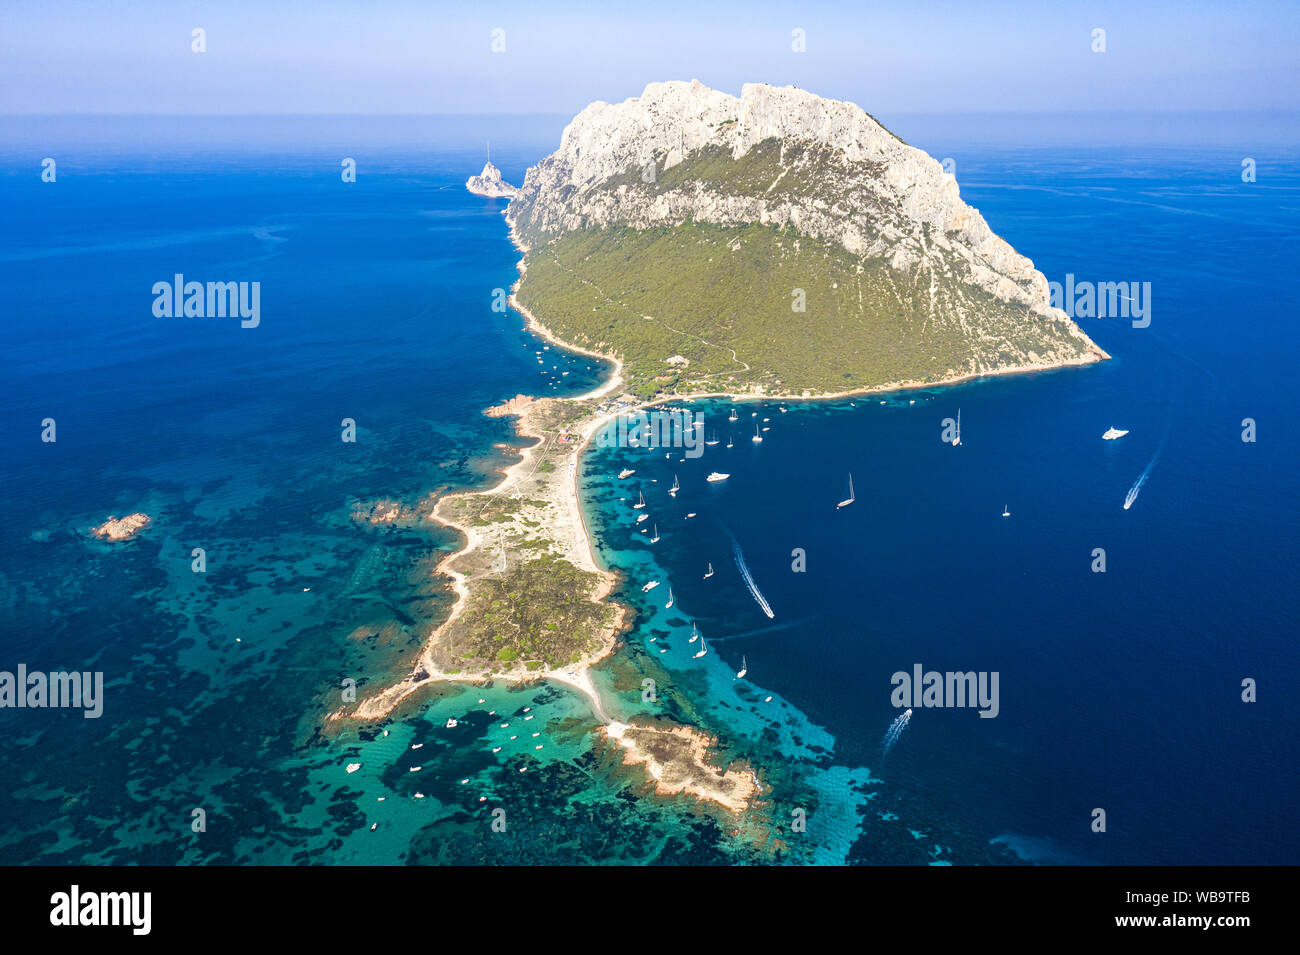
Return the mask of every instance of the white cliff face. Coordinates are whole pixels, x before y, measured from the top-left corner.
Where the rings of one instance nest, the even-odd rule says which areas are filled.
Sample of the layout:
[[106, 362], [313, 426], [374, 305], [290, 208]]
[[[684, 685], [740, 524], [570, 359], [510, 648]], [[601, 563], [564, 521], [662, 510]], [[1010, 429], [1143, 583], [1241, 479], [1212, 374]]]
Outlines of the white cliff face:
[[[597, 102], [586, 107], [564, 130], [558, 150], [529, 171], [506, 216], [520, 234], [534, 240], [580, 228], [676, 226], [690, 220], [721, 225], [763, 224], [790, 227], [801, 233], [840, 244], [853, 255], [886, 260], [899, 272], [912, 273], [927, 263], [945, 273], [956, 256], [970, 282], [1006, 301], [1022, 305], [1039, 316], [1073, 324], [1062, 311], [1049, 307], [1046, 277], [991, 230], [979, 212], [962, 202], [955, 179], [924, 151], [906, 145], [853, 103], [825, 99], [796, 88], [747, 83], [737, 98], [697, 82], [650, 83], [641, 96], [616, 104]], [[780, 144], [780, 171], [765, 189], [687, 176], [667, 187], [672, 169], [710, 150], [742, 161], [756, 146]], [[652, 161], [658, 185], [644, 182], [641, 173]]]
[[503, 180], [499, 169], [488, 160], [479, 175], [470, 177], [466, 183], [466, 188], [472, 193], [482, 196], [495, 198], [502, 197], [513, 197], [518, 193], [518, 189]]

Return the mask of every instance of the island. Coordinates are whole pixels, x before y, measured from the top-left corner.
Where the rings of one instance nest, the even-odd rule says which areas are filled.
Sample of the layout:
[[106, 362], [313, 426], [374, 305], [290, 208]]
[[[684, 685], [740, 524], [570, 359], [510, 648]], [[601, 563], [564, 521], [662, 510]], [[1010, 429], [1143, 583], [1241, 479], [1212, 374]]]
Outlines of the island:
[[485, 164], [480, 174], [469, 178], [466, 183], [466, 187], [471, 193], [490, 198], [511, 198], [517, 194], [518, 189], [503, 180], [499, 169], [488, 160]]
[[[586, 694], [607, 743], [623, 748], [626, 765], [641, 766], [658, 793], [684, 793], [731, 814], [744, 814], [763, 788], [757, 771], [712, 765], [710, 734], [693, 726], [619, 722], [608, 715], [587, 669], [613, 651], [631, 619], [631, 609], [611, 598], [620, 581], [596, 562], [578, 502], [577, 479], [583, 448], [617, 416], [690, 395], [820, 399], [1097, 362], [1108, 358], [1063, 311], [1050, 306], [1047, 280], [961, 200], [956, 182], [935, 159], [901, 141], [858, 107], [796, 89], [749, 84], [737, 98], [693, 82], [667, 82], [617, 105], [593, 102], [565, 128], [558, 150], [529, 170], [517, 191], [490, 164], [466, 186], [480, 195], [511, 195], [505, 216], [522, 258], [510, 301], [537, 335], [566, 349], [607, 359], [615, 370], [603, 387], [570, 399], [516, 397], [486, 413], [515, 416], [518, 433], [533, 442], [490, 490], [440, 496], [427, 517], [462, 532], [466, 546], [440, 563], [459, 597], [446, 621], [431, 629], [408, 677], [332, 714], [331, 720], [378, 721], [419, 690], [437, 681], [554, 680]], [[382, 522], [402, 516], [401, 506], [381, 501], [355, 510], [357, 521]]]
[[136, 512], [119, 519], [114, 516], [110, 516], [107, 521], [100, 525], [91, 528], [91, 533], [97, 538], [115, 542], [130, 540], [151, 523], [151, 518], [143, 512]]
[[652, 83], [638, 99], [587, 106], [564, 131], [559, 149], [530, 170], [506, 213], [516, 241], [525, 252], [526, 276], [517, 296], [561, 340], [620, 356], [636, 394], [703, 391], [810, 397], [939, 384], [973, 377], [1097, 362], [1107, 357], [1062, 310], [1050, 306], [1048, 280], [990, 228], [978, 211], [962, 202], [956, 180], [935, 159], [901, 141], [856, 105], [821, 98], [802, 90], [749, 83], [737, 98], [693, 82]]

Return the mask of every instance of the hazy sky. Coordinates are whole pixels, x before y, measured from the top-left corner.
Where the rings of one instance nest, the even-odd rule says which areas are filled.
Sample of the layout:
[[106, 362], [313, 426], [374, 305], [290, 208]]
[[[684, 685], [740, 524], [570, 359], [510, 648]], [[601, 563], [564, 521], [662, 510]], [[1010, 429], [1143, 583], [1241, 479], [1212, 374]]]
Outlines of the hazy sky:
[[[962, 2], [718, 3], [456, 3], [371, 0], [221, 0], [217, 2], [5, 0], [0, 9], [0, 113], [574, 113], [591, 100], [617, 101], [636, 94], [651, 80], [693, 79], [736, 94], [745, 81], [796, 85], [826, 96], [852, 100], [872, 112], [1293, 109], [1300, 107], [1300, 2], [1103, 2], [966, 0]], [[206, 30], [206, 53], [191, 52], [191, 30]], [[792, 51], [793, 29], [806, 31], [806, 53]], [[1092, 53], [1094, 28], [1105, 29], [1105, 53]], [[493, 29], [504, 29], [505, 52], [491, 51]]]

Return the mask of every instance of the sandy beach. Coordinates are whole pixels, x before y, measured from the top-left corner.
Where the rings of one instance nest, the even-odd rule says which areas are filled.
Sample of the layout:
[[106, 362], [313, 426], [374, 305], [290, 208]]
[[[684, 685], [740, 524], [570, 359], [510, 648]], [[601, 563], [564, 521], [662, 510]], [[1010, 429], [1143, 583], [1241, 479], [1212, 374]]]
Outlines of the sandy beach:
[[[578, 568], [599, 575], [601, 584], [593, 599], [604, 600], [614, 587], [615, 575], [598, 565], [581, 512], [577, 491], [577, 476], [582, 452], [593, 437], [613, 417], [613, 413], [589, 416], [577, 423], [573, 450], [566, 455], [570, 465], [548, 473], [537, 470], [542, 451], [558, 440], [555, 435], [539, 429], [529, 412], [537, 402], [515, 398], [508, 414], [518, 413], [516, 428], [520, 436], [538, 439], [536, 444], [521, 451], [520, 459], [505, 470], [501, 481], [491, 489], [447, 495], [438, 500], [428, 518], [460, 531], [466, 538], [465, 547], [441, 561], [438, 571], [449, 577], [457, 598], [447, 619], [429, 635], [413, 668], [414, 676], [362, 700], [353, 711], [339, 710], [330, 719], [348, 718], [367, 721], [385, 718], [403, 700], [431, 681], [481, 682], [498, 679], [525, 683], [549, 678], [578, 689], [592, 701], [595, 712], [604, 722], [604, 709], [584, 670], [613, 650], [619, 627], [608, 633], [602, 649], [565, 668], [544, 671], [530, 670], [521, 664], [506, 668], [469, 672], [449, 672], [437, 662], [434, 651], [442, 635], [450, 629], [468, 603], [474, 575], [460, 568], [494, 541], [484, 530], [450, 513], [458, 501], [520, 493], [543, 502], [547, 529], [560, 546], [560, 555]], [[617, 372], [605, 386], [570, 401], [597, 399], [619, 384]]]

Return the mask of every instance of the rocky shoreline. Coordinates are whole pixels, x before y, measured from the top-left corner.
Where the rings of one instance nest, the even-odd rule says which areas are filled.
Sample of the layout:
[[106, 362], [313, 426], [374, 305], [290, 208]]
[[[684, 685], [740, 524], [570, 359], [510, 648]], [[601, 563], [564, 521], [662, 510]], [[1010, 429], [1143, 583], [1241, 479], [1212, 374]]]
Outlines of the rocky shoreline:
[[129, 540], [135, 537], [138, 533], [151, 524], [152, 520], [148, 515], [142, 512], [137, 512], [121, 518], [110, 516], [107, 521], [100, 525], [90, 528], [94, 537], [112, 542], [120, 542]]

